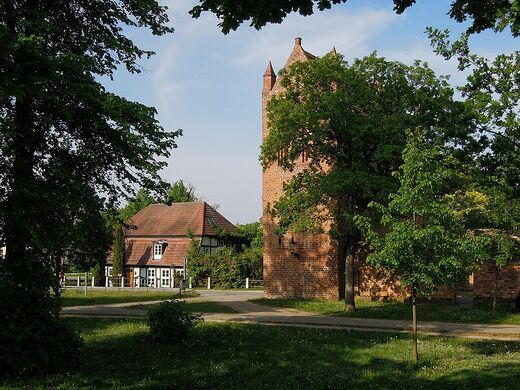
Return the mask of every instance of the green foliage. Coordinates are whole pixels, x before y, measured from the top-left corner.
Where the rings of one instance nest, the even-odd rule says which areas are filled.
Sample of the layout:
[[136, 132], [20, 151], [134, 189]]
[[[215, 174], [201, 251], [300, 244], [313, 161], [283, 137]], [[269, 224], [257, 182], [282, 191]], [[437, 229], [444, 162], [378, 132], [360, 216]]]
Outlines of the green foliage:
[[458, 88], [466, 101], [467, 106], [475, 112], [475, 123], [483, 150], [477, 161], [480, 184], [490, 187], [496, 187], [500, 189], [513, 192], [517, 198], [520, 194], [520, 132], [520, 107], [518, 103], [520, 99], [520, 51], [515, 51], [509, 54], [500, 54], [491, 60], [470, 52], [468, 44], [468, 37], [464, 36], [452, 43], [449, 39], [449, 30], [442, 31], [430, 28], [428, 34], [435, 51], [447, 59], [456, 58], [459, 64], [459, 70], [469, 70], [470, 74], [465, 84]]
[[[320, 228], [323, 219], [334, 220], [337, 232], [341, 236], [354, 227], [353, 216], [364, 212], [371, 201], [384, 201], [390, 192], [396, 189], [397, 182], [391, 174], [401, 163], [401, 156], [406, 140], [405, 130], [419, 126], [441, 129], [435, 136], [450, 138], [454, 149], [470, 142], [464, 105], [452, 100], [453, 92], [444, 78], [438, 78], [426, 65], [418, 63], [413, 66], [407, 66], [401, 63], [388, 61], [373, 54], [348, 65], [340, 56], [328, 55], [322, 58], [296, 63], [282, 76], [281, 83], [285, 91], [271, 98], [268, 104], [268, 120], [270, 131], [262, 146], [261, 162], [265, 168], [278, 161], [279, 150], [286, 148], [287, 152], [279, 164], [291, 171], [303, 152], [309, 157], [309, 165], [285, 185], [284, 193], [277, 204], [271, 206], [272, 214], [278, 218], [281, 230], [307, 231]], [[325, 215], [326, 208], [331, 209], [331, 214]]]
[[60, 371], [65, 367], [69, 370], [73, 369], [80, 363], [83, 344], [81, 337], [64, 320], [55, 318], [49, 321], [47, 317], [38, 317], [34, 316], [24, 329], [24, 333], [9, 328], [8, 324], [3, 323], [0, 329], [0, 336], [3, 341], [0, 345], [0, 377], [9, 376], [17, 377], [21, 376], [44, 375]]
[[208, 252], [201, 252], [198, 240], [192, 239], [188, 253], [188, 276], [191, 277], [196, 285], [204, 285], [209, 277], [213, 286], [224, 288], [237, 288], [244, 287], [245, 279], [261, 280], [263, 277], [263, 235], [261, 225], [255, 223], [247, 225], [241, 232], [239, 226], [239, 234], [257, 234], [252, 238], [250, 246], [243, 244], [240, 249], [229, 247], [219, 247], [214, 255]]
[[195, 188], [190, 184], [184, 184], [183, 180], [179, 180], [172, 183], [169, 190], [168, 190], [165, 202], [166, 204], [170, 205], [173, 203], [194, 202], [198, 200], [197, 196], [195, 194]]
[[321, 232], [324, 226], [330, 226], [328, 232], [344, 249], [346, 265], [346, 299], [349, 310], [354, 304], [354, 258], [361, 246], [361, 233], [353, 217], [366, 214], [370, 201], [386, 203], [388, 194], [397, 189], [397, 180], [391, 174], [401, 163], [403, 150], [406, 143], [406, 130], [419, 127], [432, 128], [432, 137], [450, 140], [451, 149], [456, 150], [474, 141], [468, 136], [470, 119], [463, 104], [453, 100], [453, 91], [444, 77], [437, 77], [427, 65], [418, 62], [411, 66], [386, 60], [374, 54], [347, 64], [340, 55], [330, 54], [321, 58], [295, 63], [281, 74], [280, 81], [283, 91], [270, 98], [267, 107], [269, 133], [261, 147], [261, 158], [264, 169], [276, 163], [291, 172], [303, 153], [308, 157], [308, 162], [303, 169], [299, 169], [284, 186], [283, 193], [277, 202], [268, 206], [272, 218], [277, 221], [278, 234], [282, 234], [290, 230], [294, 232]]
[[[204, 11], [209, 11], [215, 14], [219, 20], [219, 26], [226, 35], [231, 30], [235, 30], [245, 21], [251, 21], [250, 25], [258, 30], [268, 23], [281, 23], [286, 16], [294, 11], [302, 15], [306, 16], [314, 14], [314, 5], [320, 11], [330, 9], [333, 5], [347, 2], [347, 0], [293, 0], [273, 1], [265, 3], [252, 0], [199, 0], [200, 4], [193, 7], [190, 14], [197, 19]], [[453, 0], [448, 13], [451, 18], [460, 23], [471, 20], [471, 24], [468, 28], [468, 33], [478, 33], [487, 29], [492, 29], [500, 32], [509, 26], [514, 37], [520, 35], [520, 19], [518, 10], [520, 5], [517, 0], [500, 0], [496, 1], [470, 0]], [[395, 13], [400, 14], [415, 4], [416, 0], [393, 0]]]
[[126, 222], [137, 213], [151, 204], [156, 202], [150, 193], [146, 189], [142, 188], [137, 192], [134, 198], [130, 199], [124, 208], [119, 209], [119, 217], [121, 222]]
[[409, 141], [403, 155], [404, 162], [397, 174], [400, 184], [398, 191], [390, 196], [390, 203], [386, 206], [374, 202], [370, 206], [380, 214], [384, 232], [382, 233], [372, 227], [367, 217], [357, 217], [356, 221], [363, 230], [373, 252], [368, 255], [367, 261], [398, 276], [403, 286], [413, 288], [422, 296], [429, 297], [439, 285], [455, 286], [463, 281], [479, 261], [485, 260], [485, 246], [489, 240], [484, 237], [469, 233], [454, 210], [452, 198], [449, 196], [463, 181], [454, 166], [453, 157], [445, 152], [440, 143], [428, 141], [425, 131], [418, 130], [409, 133]]
[[112, 275], [115, 276], [124, 275], [125, 259], [125, 244], [123, 227], [121, 225], [116, 229], [114, 241], [112, 249], [112, 267], [113, 265]]
[[151, 340], [157, 343], [176, 343], [181, 342], [188, 338], [193, 328], [203, 320], [200, 316], [186, 311], [185, 306], [185, 302], [174, 300], [162, 302], [150, 309], [147, 314], [146, 322], [149, 327], [149, 333]]
[[[20, 344], [15, 348], [1, 350], [2, 363], [9, 359], [16, 362], [18, 371], [24, 370], [24, 360], [15, 355], [24, 351], [31, 351], [40, 357], [42, 367], [56, 368], [71, 357], [67, 350], [57, 353], [36, 341], [32, 345], [30, 334], [48, 331], [47, 338], [55, 337], [54, 343], [73, 344], [66, 333], [60, 336], [51, 330], [59, 314], [50, 288], [57, 285], [56, 271], [61, 258], [69, 252], [85, 267], [92, 263], [86, 249], [96, 240], [99, 213], [138, 186], [162, 185], [158, 174], [181, 132], [165, 130], [158, 122], [155, 109], [123, 98], [106, 90], [99, 81], [112, 76], [118, 67], [125, 67], [131, 73], [141, 72], [140, 59], [155, 54], [137, 46], [126, 34], [130, 29], [139, 27], [149, 29], [155, 36], [174, 31], [168, 24], [166, 9], [154, 0], [133, 1], [73, 2], [57, 0], [34, 3], [25, 1], [4, 1], [0, 3], [0, 144], [0, 245], [7, 248], [6, 256], [0, 263], [0, 311], [3, 315], [0, 345], [10, 345], [12, 339]], [[79, 254], [70, 246], [71, 242], [83, 247]], [[39, 371], [28, 360], [27, 371]], [[103, 249], [94, 246], [96, 257]]]

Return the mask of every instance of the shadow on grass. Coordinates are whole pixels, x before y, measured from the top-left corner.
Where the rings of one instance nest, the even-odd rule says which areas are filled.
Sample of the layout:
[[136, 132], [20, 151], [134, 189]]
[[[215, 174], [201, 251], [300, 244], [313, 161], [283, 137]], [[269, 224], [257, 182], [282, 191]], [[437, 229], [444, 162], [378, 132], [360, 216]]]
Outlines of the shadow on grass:
[[[197, 301], [193, 302], [188, 300], [189, 301], [185, 301], [184, 310], [194, 313], [237, 313], [238, 311], [232, 308], [220, 303], [209, 301]], [[148, 310], [160, 304], [149, 304], [151, 305], [143, 304], [132, 306], [128, 308], [135, 309], [141, 309]]]
[[[398, 335], [313, 329], [276, 328], [239, 324], [203, 324], [197, 327], [193, 338], [183, 344], [157, 345], [148, 342], [147, 329], [141, 321], [109, 320], [82, 320], [75, 321], [87, 334], [83, 368], [66, 376], [54, 376], [24, 383], [14, 383], [7, 387], [25, 386], [31, 388], [96, 388], [143, 389], [202, 388], [221, 389], [249, 388], [254, 389], [319, 388], [370, 388], [385, 389], [408, 388], [444, 389], [449, 388], [510, 388], [519, 377], [518, 361], [520, 353], [503, 355], [504, 350], [497, 350], [493, 356], [479, 353], [478, 348], [490, 349], [483, 344], [447, 338], [425, 338], [420, 366], [411, 364], [409, 357], [410, 340], [408, 336]], [[444, 347], [458, 350], [458, 355], [454, 356], [443, 352]], [[99, 333], [104, 334], [102, 338], [92, 336]]]

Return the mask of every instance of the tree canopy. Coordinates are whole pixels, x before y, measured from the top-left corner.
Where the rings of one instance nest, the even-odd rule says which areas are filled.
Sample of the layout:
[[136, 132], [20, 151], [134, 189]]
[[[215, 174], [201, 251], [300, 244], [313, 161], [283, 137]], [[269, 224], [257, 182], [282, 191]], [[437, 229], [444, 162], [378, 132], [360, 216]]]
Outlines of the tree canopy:
[[[139, 60], [153, 55], [152, 51], [140, 48], [126, 34], [125, 27], [143, 27], [157, 36], [174, 31], [168, 24], [166, 9], [154, 0], [132, 1], [127, 0], [61, 1], [8, 1], [0, 2], [0, 176], [0, 246], [6, 245], [6, 257], [0, 264], [0, 310], [4, 315], [4, 325], [0, 331], [0, 367], [13, 374], [43, 372], [66, 366], [71, 356], [64, 350], [54, 354], [52, 344], [68, 345], [57, 333], [57, 301], [51, 296], [50, 289], [54, 282], [55, 258], [71, 245], [69, 231], [80, 229], [82, 221], [86, 221], [122, 195], [131, 194], [134, 186], [162, 185], [158, 172], [163, 166], [181, 131], [167, 131], [158, 122], [155, 109], [116, 95], [101, 85], [99, 80], [105, 77], [112, 78], [116, 69], [123, 65], [131, 74], [140, 72]], [[102, 200], [98, 194], [105, 194]]]
[[173, 203], [193, 202], [198, 200], [198, 198], [195, 194], [195, 187], [189, 183], [185, 184], [183, 180], [179, 180], [172, 183], [167, 193], [165, 203], [169, 205]]
[[149, 191], [142, 187], [133, 198], [129, 199], [126, 205], [119, 210], [119, 216], [120, 222], [125, 222], [136, 214], [143, 209], [156, 201]]
[[[259, 29], [270, 23], [281, 23], [290, 13], [297, 12], [304, 16], [312, 15], [316, 9], [322, 11], [330, 8], [334, 5], [348, 2], [348, 0], [297, 0], [265, 1], [261, 2], [254, 0], [200, 0], [198, 5], [194, 6], [190, 13], [193, 17], [197, 18], [204, 12], [208, 11], [214, 13], [220, 20], [219, 25], [224, 33], [236, 30], [244, 21], [249, 21], [252, 27]], [[468, 28], [468, 33], [478, 33], [487, 29], [492, 29], [496, 31], [502, 31], [508, 26], [514, 36], [518, 36], [520, 32], [520, 3], [516, 0], [453, 0], [447, 13], [451, 18], [460, 23], [470, 20], [471, 24]], [[417, 0], [393, 0], [394, 10], [397, 14], [401, 14], [407, 9], [415, 4]]]
[[401, 285], [410, 289], [413, 307], [413, 360], [417, 362], [417, 296], [430, 297], [440, 285], [454, 286], [461, 285], [479, 261], [485, 260], [485, 247], [486, 237], [479, 236], [478, 232], [468, 230], [454, 207], [454, 199], [450, 196], [463, 182], [459, 169], [459, 165], [445, 149], [445, 144], [436, 137], [429, 136], [427, 130], [419, 127], [409, 132], [407, 147], [403, 154], [403, 164], [395, 174], [399, 180], [400, 185], [397, 191], [389, 196], [390, 201], [388, 205], [372, 202], [369, 206], [377, 211], [381, 216], [382, 229], [379, 225], [370, 226], [368, 218], [360, 215], [356, 216], [356, 223], [362, 229], [372, 251], [367, 258], [368, 262], [386, 270], [399, 277]]
[[317, 232], [322, 230], [323, 222], [333, 222], [329, 233], [345, 244], [347, 275], [347, 305], [353, 305], [353, 259], [360, 246], [361, 234], [353, 222], [354, 215], [363, 214], [371, 201], [385, 201], [389, 193], [396, 189], [397, 182], [391, 173], [399, 167], [406, 142], [406, 130], [420, 126], [442, 129], [437, 136], [450, 138], [453, 147], [472, 143], [468, 133], [468, 121], [463, 104], [453, 101], [453, 92], [444, 78], [439, 78], [424, 64], [409, 66], [372, 55], [347, 64], [340, 55], [330, 54], [324, 57], [295, 63], [281, 75], [282, 92], [272, 97], [267, 106], [269, 132], [261, 149], [261, 157], [264, 168], [276, 163], [289, 170], [294, 169], [295, 163], [301, 161], [303, 155], [307, 162], [285, 185], [283, 194], [275, 204], [270, 205], [272, 215], [277, 221], [280, 234], [288, 230], [296, 232]]

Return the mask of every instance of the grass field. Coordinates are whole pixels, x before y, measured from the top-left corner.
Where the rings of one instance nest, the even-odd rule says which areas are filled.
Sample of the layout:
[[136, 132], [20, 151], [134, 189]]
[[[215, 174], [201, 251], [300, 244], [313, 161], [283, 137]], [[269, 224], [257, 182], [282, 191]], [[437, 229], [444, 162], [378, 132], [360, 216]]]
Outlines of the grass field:
[[[297, 298], [287, 299], [272, 299], [260, 298], [252, 301], [256, 303], [275, 307], [292, 308], [297, 310], [330, 315], [336, 315], [366, 318], [381, 318], [390, 319], [411, 320], [411, 308], [409, 304], [401, 302], [385, 302], [362, 299], [356, 299], [356, 311], [352, 313], [344, 312], [344, 301], [322, 301], [314, 299]], [[455, 306], [447, 304], [422, 303], [418, 305], [418, 318], [422, 321], [438, 321], [472, 323], [488, 323], [520, 325], [520, 314], [500, 308], [494, 317], [489, 307], [471, 307]]]
[[416, 366], [410, 362], [410, 337], [406, 335], [316, 329], [265, 327], [257, 325], [203, 323], [197, 327], [194, 338], [184, 344], [156, 345], [148, 343], [146, 324], [137, 320], [93, 319], [68, 319], [82, 332], [86, 345], [80, 369], [69, 368], [66, 374], [24, 381], [4, 383], [5, 388], [14, 389], [170, 389], [311, 389], [355, 388], [360, 389], [514, 389], [520, 382], [520, 343], [510, 342], [482, 341], [437, 337], [419, 337], [420, 364]]
[[[215, 302], [207, 301], [191, 301], [187, 300], [184, 306], [185, 310], [189, 312], [200, 313], [237, 313], [237, 311], [229, 307]], [[151, 308], [157, 306], [157, 304], [152, 304], [148, 305], [144, 304], [137, 305], [129, 307], [135, 309], [144, 309], [146, 310]]]
[[83, 291], [69, 289], [62, 292], [61, 301], [63, 306], [74, 306], [100, 304], [134, 302], [140, 302], [160, 300], [166, 299], [179, 298], [183, 299], [197, 296], [197, 293], [187, 293], [182, 296], [171, 291], [142, 291], [120, 290], [88, 290], [86, 297]]

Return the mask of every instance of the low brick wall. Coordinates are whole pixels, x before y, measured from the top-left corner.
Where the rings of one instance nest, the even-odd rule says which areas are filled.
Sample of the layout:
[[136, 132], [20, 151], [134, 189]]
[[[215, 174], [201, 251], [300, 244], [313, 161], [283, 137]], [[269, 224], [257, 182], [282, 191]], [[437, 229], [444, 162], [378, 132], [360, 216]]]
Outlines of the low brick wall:
[[[518, 262], [507, 266], [497, 271], [497, 301], [502, 302], [513, 302], [520, 293], [520, 264]], [[474, 300], [476, 303], [480, 302], [484, 303], [493, 301], [493, 292], [495, 284], [495, 268], [492, 263], [485, 263], [480, 270], [474, 273], [474, 287], [473, 285]]]

